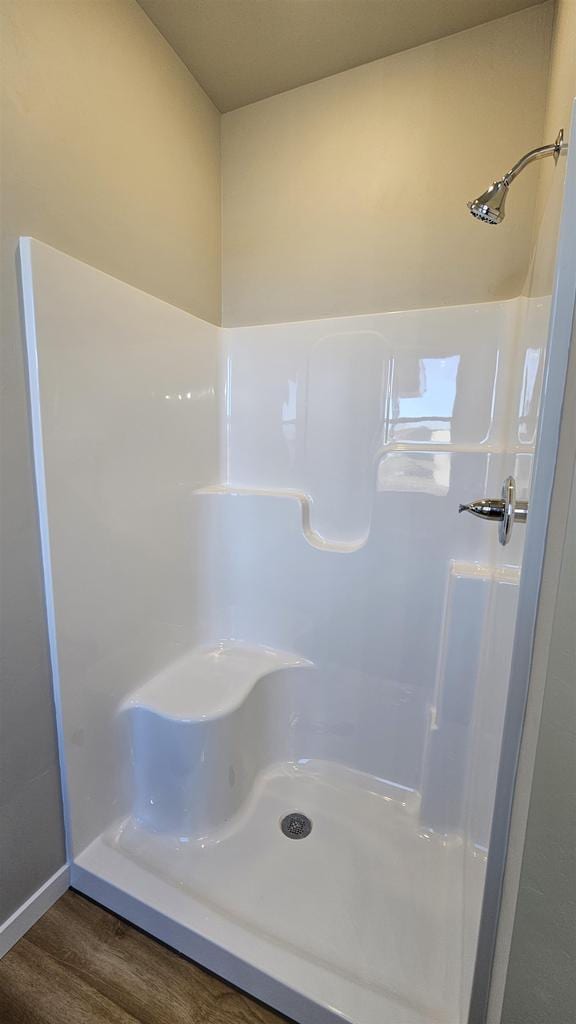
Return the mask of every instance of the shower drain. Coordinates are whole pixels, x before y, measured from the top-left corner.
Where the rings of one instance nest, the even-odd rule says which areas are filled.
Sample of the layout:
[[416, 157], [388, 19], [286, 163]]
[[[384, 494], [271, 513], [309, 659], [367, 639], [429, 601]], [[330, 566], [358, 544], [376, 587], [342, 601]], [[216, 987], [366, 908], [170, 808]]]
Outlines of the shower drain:
[[282, 819], [280, 824], [283, 834], [290, 839], [302, 839], [307, 837], [310, 833], [312, 829], [312, 821], [305, 815], [298, 812], [293, 812], [288, 814]]

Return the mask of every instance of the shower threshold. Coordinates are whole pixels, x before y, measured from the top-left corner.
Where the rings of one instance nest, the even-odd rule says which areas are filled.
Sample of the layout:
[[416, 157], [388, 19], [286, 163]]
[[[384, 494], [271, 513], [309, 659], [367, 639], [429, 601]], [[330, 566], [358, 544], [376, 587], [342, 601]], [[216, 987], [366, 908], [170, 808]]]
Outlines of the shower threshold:
[[[71, 874], [74, 886], [228, 980], [304, 1024], [320, 1024], [342, 1020], [363, 1024], [454, 1024], [462, 1019], [465, 909], [463, 905], [464, 847], [459, 838], [430, 835], [421, 830], [414, 796], [361, 773], [331, 763], [312, 761], [275, 765], [260, 775], [247, 806], [218, 833], [201, 840], [150, 832], [131, 819], [94, 841], [78, 858]], [[278, 825], [290, 808], [296, 808], [315, 823], [305, 842], [290, 842]]]

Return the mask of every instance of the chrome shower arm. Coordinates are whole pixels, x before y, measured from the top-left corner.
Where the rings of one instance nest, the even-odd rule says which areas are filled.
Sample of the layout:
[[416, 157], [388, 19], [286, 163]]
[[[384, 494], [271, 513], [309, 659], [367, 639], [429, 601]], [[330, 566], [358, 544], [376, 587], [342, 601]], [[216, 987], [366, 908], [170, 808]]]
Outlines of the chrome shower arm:
[[555, 160], [557, 160], [563, 148], [567, 148], [567, 144], [563, 140], [563, 129], [561, 129], [556, 139], [555, 143], [538, 147], [528, 152], [517, 161], [510, 170], [503, 175], [502, 179], [508, 186], [528, 164], [537, 159], [550, 155], [554, 155]]
[[478, 197], [467, 204], [472, 215], [477, 219], [486, 223], [494, 225], [500, 224], [504, 218], [506, 197], [511, 183], [528, 164], [535, 160], [552, 154], [556, 163], [560, 154], [568, 145], [563, 142], [564, 134], [561, 128], [554, 144], [541, 146], [530, 151], [520, 158], [502, 178], [492, 183], [490, 187]]

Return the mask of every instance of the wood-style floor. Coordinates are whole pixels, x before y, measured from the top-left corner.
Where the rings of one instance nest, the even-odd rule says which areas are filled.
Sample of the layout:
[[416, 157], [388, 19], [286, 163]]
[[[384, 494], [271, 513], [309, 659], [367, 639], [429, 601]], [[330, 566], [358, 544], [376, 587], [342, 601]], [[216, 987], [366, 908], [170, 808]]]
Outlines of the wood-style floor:
[[279, 1024], [287, 1020], [75, 892], [68, 891], [28, 932], [0, 962], [0, 1021], [4, 1024]]

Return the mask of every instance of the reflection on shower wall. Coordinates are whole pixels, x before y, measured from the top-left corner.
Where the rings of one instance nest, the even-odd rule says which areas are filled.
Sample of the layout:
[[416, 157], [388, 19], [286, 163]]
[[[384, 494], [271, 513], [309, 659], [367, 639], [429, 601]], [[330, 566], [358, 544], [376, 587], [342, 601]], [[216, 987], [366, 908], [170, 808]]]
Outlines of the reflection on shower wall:
[[[449, 452], [491, 452], [502, 445], [509, 373], [508, 356], [517, 311], [516, 302], [448, 308], [250, 328], [227, 329], [229, 398], [226, 410], [228, 484], [297, 491], [310, 498], [310, 524], [323, 542], [359, 546], [368, 536], [375, 495], [383, 490], [445, 494], [448, 488]], [[253, 383], [257, 378], [261, 381], [256, 404]]]

